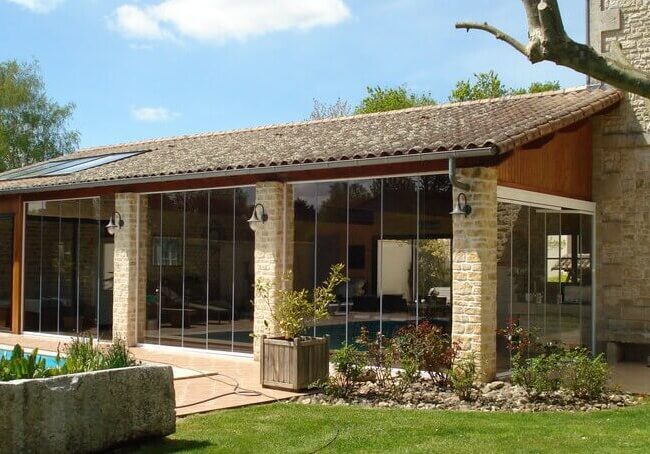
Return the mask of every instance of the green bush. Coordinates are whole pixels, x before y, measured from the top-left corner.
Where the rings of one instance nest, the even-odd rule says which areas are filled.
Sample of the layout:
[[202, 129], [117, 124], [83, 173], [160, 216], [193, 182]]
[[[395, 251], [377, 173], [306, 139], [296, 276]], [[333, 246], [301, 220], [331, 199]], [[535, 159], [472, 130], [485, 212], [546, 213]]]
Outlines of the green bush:
[[549, 393], [563, 389], [570, 392], [573, 396], [584, 399], [595, 399], [604, 393], [609, 375], [609, 368], [602, 355], [591, 357], [586, 348], [568, 349], [555, 346], [540, 355], [524, 360], [513, 357], [512, 382], [522, 386], [531, 394]]
[[72, 341], [64, 346], [65, 362], [60, 371], [63, 374], [68, 374], [134, 366], [138, 363], [128, 349], [123, 341], [116, 341], [107, 346], [102, 346], [94, 342], [92, 336], [72, 338]]
[[536, 394], [553, 392], [559, 390], [561, 386], [563, 355], [562, 353], [547, 353], [523, 360], [516, 355], [513, 358], [513, 364], [511, 380], [515, 384], [523, 386], [529, 393]]
[[347, 396], [356, 388], [367, 364], [365, 353], [359, 351], [355, 346], [346, 344], [342, 347], [333, 353], [331, 359], [335, 372], [326, 383], [322, 384], [324, 392], [329, 395], [333, 395], [338, 397]]
[[453, 366], [450, 371], [449, 376], [452, 388], [455, 394], [462, 400], [468, 401], [474, 399], [474, 389], [477, 378], [477, 374], [476, 359], [474, 355], [468, 355], [455, 361]]
[[45, 359], [38, 357], [38, 349], [34, 349], [31, 354], [26, 355], [20, 345], [15, 345], [11, 354], [9, 357], [0, 357], [0, 381], [7, 381], [21, 379], [43, 378], [55, 375], [56, 369], [47, 369]]
[[574, 396], [585, 399], [596, 399], [602, 395], [605, 391], [609, 375], [609, 368], [602, 354], [600, 354], [592, 358], [585, 347], [567, 352], [566, 357], [566, 362], [563, 377], [563, 384]]

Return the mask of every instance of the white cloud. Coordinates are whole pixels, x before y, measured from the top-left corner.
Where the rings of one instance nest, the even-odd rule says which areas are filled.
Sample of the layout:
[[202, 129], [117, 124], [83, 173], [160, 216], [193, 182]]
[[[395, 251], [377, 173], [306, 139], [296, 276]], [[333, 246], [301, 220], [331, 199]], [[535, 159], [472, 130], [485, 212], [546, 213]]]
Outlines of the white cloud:
[[168, 109], [163, 107], [131, 107], [131, 116], [135, 119], [139, 121], [146, 122], [165, 122], [170, 120], [175, 117], [179, 116], [179, 114]]
[[235, 40], [243, 41], [248, 38], [274, 32], [296, 29], [303, 30], [340, 23], [350, 17], [350, 12], [343, 0], [164, 0], [149, 6], [123, 5], [116, 10], [112, 20], [113, 27], [129, 38], [153, 40], [185, 37], [201, 41], [220, 42]]
[[20, 5], [34, 12], [41, 13], [46, 13], [51, 11], [64, 1], [62, 0], [8, 0], [9, 2]]

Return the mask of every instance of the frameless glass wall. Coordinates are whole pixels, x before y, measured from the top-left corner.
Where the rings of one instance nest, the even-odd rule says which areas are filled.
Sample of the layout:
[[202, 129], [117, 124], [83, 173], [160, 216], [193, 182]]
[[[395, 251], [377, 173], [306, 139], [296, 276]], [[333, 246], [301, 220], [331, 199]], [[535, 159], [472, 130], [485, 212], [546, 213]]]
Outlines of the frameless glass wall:
[[27, 202], [25, 223], [23, 331], [65, 335], [86, 333], [102, 339], [110, 339], [112, 335], [113, 244], [113, 237], [107, 234], [104, 227], [114, 210], [114, 200], [110, 197], [72, 200]]
[[348, 282], [336, 288], [336, 302], [329, 307], [329, 318], [312, 326], [310, 334], [330, 336], [330, 347], [337, 348], [345, 342], [354, 342], [363, 326], [376, 335], [377, 331], [389, 336], [402, 326], [426, 320], [450, 330], [451, 310], [451, 187], [447, 175], [424, 176], [294, 184], [294, 288], [312, 289], [324, 280], [333, 264], [344, 263]]
[[[498, 202], [498, 242], [497, 293], [498, 327], [503, 328], [511, 320], [520, 324], [544, 342], [562, 343], [568, 346], [592, 346], [592, 216], [568, 211], [550, 210], [515, 204]], [[498, 338], [497, 354], [499, 370], [504, 371], [510, 368], [510, 358], [503, 339]]]
[[145, 342], [153, 344], [241, 352], [252, 352], [254, 263], [254, 236], [247, 222], [254, 205], [255, 192], [253, 187], [156, 194], [147, 194], [147, 238], [149, 249], [147, 280]]
[[0, 216], [0, 331], [11, 329], [12, 311], [12, 299], [13, 257], [13, 235], [14, 217], [10, 214], [4, 214]]

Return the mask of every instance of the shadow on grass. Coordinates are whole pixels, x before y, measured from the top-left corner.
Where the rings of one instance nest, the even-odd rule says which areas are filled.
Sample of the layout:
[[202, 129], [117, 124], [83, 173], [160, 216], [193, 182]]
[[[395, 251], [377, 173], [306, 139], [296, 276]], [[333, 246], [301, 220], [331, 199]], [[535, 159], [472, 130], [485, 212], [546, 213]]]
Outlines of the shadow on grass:
[[188, 452], [205, 449], [213, 444], [208, 441], [202, 440], [188, 440], [163, 438], [162, 439], [152, 440], [122, 447], [111, 452], [124, 454], [131, 453], [165, 453]]

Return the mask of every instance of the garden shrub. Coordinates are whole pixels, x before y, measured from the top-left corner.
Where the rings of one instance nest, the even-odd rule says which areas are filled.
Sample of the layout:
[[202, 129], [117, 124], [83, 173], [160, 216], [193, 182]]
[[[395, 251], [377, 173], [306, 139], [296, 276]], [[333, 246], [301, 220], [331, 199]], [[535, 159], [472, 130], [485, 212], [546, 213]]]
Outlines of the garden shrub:
[[563, 373], [563, 385], [575, 396], [584, 399], [596, 399], [602, 395], [605, 391], [609, 375], [609, 369], [602, 353], [592, 358], [586, 348], [579, 348], [567, 352], [565, 356], [565, 365]]
[[337, 397], [349, 396], [356, 388], [367, 364], [365, 354], [357, 349], [354, 345], [348, 345], [347, 343], [342, 347], [333, 353], [331, 359], [335, 372], [326, 383], [321, 384], [325, 393], [329, 395], [333, 395]]
[[416, 363], [417, 368], [428, 373], [432, 380], [439, 386], [449, 386], [449, 372], [458, 353], [459, 347], [457, 343], [452, 343], [450, 337], [439, 327], [425, 321], [415, 326], [409, 326], [401, 329], [396, 333], [395, 342], [398, 348], [400, 360], [403, 368], [405, 363]]
[[397, 350], [393, 340], [379, 333], [373, 338], [366, 327], [361, 327], [361, 332], [356, 342], [366, 354], [367, 362], [374, 372], [374, 378], [380, 389], [384, 390], [390, 393], [393, 388], [395, 378], [392, 373], [393, 366], [397, 363], [398, 357]]
[[466, 356], [455, 361], [450, 371], [449, 376], [452, 388], [455, 394], [462, 400], [468, 401], [474, 399], [474, 393], [473, 393], [477, 376], [476, 359], [474, 355], [466, 355]]
[[86, 337], [79, 337], [73, 338], [69, 344], [64, 344], [65, 361], [64, 365], [60, 368], [60, 373], [67, 374], [86, 372], [100, 370], [136, 366], [138, 363], [130, 352], [123, 341], [118, 340], [107, 346], [103, 346], [94, 342], [93, 337], [89, 335]]
[[559, 390], [562, 384], [562, 373], [563, 353], [546, 353], [526, 359], [521, 359], [519, 354], [513, 355], [513, 363], [511, 380], [514, 384], [523, 386], [530, 394], [536, 394], [553, 392]]
[[9, 357], [0, 357], [0, 381], [6, 381], [22, 379], [43, 378], [51, 376], [55, 374], [56, 370], [47, 368], [45, 358], [38, 358], [38, 349], [34, 349], [30, 354], [26, 354], [20, 345], [15, 345]]

